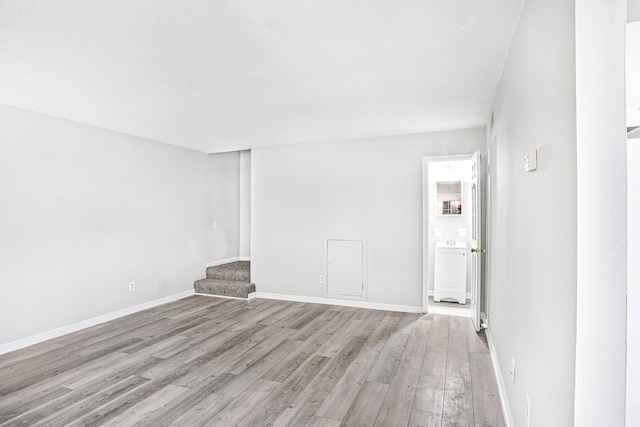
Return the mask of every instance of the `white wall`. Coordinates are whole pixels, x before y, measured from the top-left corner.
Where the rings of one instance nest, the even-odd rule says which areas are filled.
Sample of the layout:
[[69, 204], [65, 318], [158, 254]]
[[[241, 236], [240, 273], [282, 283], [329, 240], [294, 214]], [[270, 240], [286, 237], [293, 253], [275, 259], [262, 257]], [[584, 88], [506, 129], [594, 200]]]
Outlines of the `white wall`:
[[[205, 245], [210, 233], [206, 212], [208, 158], [205, 154], [0, 105], [0, 326], [0, 345], [117, 310], [191, 289], [194, 281], [204, 275]], [[136, 292], [128, 292], [128, 281], [136, 281]]]
[[[640, 313], [638, 309], [640, 305], [640, 266], [637, 261], [640, 257], [640, 168], [640, 139], [632, 139], [627, 141], [627, 192], [628, 196], [627, 235], [628, 252], [627, 257], [627, 354], [626, 391], [626, 426], [640, 425], [640, 407], [636, 404], [640, 399], [640, 342]], [[626, 41], [626, 88], [627, 126], [640, 126], [640, 69], [640, 22], [627, 24]]]
[[244, 259], [250, 258], [251, 254], [251, 249], [250, 245], [251, 241], [251, 150], [245, 150], [240, 152], [240, 189], [240, 221], [239, 225], [240, 229], [239, 244], [240, 245], [239, 252], [240, 257]]
[[625, 409], [625, 368], [627, 251], [626, 166], [625, 79], [625, 35], [627, 2], [623, 0], [581, 0], [576, 2], [576, 28], [575, 33], [576, 57], [577, 191], [577, 228], [578, 232], [577, 259], [577, 285], [575, 385], [575, 424], [581, 426], [624, 425]]
[[628, 206], [628, 248], [627, 305], [628, 309], [627, 314], [627, 371], [626, 426], [640, 426], [640, 406], [636, 403], [640, 401], [640, 265], [638, 261], [640, 257], [640, 167], [640, 139], [630, 139], [627, 146]]
[[323, 297], [323, 287], [318, 278], [324, 272], [323, 245], [325, 237], [368, 238], [368, 301], [421, 307], [422, 298], [422, 156], [470, 154], [484, 145], [484, 133], [481, 129], [470, 130], [350, 141], [287, 145], [257, 148], [252, 151], [252, 217], [251, 226], [252, 276], [258, 291], [302, 296]]
[[[212, 230], [212, 238], [209, 242], [207, 262], [213, 262], [235, 258], [239, 257], [240, 249], [240, 151], [229, 152], [209, 155], [210, 191], [209, 207], [210, 207], [208, 228]], [[216, 228], [212, 228], [216, 222]]]
[[640, 78], [637, 77], [640, 76], [640, 21], [626, 24], [626, 74], [627, 78], [626, 83], [626, 108], [627, 126], [640, 126]]
[[[575, 71], [574, 27], [574, 6], [572, 1], [532, 0], [526, 2], [509, 53], [494, 103], [495, 127], [486, 140], [498, 144], [492, 148], [491, 228], [488, 249], [491, 277], [488, 292], [489, 333], [494, 346], [508, 402], [516, 426], [525, 426], [525, 395], [531, 396], [531, 426], [573, 426], [575, 338], [576, 330], [576, 190]], [[531, 148], [538, 149], [538, 170], [530, 173], [524, 172], [524, 155]], [[516, 360], [515, 383], [511, 382], [509, 373], [512, 357]]]

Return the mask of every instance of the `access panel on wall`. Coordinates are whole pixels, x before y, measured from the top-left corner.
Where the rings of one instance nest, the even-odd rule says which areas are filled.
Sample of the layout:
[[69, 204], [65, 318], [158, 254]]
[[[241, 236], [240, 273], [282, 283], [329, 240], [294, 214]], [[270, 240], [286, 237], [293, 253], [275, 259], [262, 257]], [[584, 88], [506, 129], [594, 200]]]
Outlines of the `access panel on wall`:
[[365, 246], [363, 240], [326, 239], [326, 258], [327, 262], [326, 269], [327, 275], [326, 292], [327, 296], [354, 298], [363, 298], [365, 295], [365, 276], [364, 272], [365, 260]]

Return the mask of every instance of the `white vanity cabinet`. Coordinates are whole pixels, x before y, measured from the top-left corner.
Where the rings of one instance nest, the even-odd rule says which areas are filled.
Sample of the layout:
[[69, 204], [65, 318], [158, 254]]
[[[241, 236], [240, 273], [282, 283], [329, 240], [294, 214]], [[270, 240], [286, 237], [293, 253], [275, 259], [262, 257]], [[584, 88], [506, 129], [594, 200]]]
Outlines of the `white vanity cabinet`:
[[443, 300], [458, 302], [460, 304], [466, 304], [466, 282], [467, 250], [466, 242], [437, 242], [435, 246], [434, 288], [434, 301], [439, 302]]

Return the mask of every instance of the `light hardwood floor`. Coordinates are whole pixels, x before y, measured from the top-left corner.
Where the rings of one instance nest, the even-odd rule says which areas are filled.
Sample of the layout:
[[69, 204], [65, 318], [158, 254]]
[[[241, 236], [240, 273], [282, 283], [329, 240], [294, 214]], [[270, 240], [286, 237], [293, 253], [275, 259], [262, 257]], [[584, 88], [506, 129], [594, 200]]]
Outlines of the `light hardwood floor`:
[[476, 334], [468, 318], [439, 315], [424, 315], [270, 300], [243, 301], [201, 296], [193, 296], [0, 356], [0, 426], [61, 426], [102, 425], [187, 426], [468, 426], [475, 427], [504, 425], [492, 363], [483, 334]]

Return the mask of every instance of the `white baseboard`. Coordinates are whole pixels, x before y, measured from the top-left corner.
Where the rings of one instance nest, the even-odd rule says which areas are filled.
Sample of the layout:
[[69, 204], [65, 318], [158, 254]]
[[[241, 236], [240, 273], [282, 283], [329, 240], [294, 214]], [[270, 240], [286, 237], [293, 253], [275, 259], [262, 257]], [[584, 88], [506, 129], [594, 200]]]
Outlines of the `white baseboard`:
[[[465, 293], [465, 298], [467, 299], [471, 299], [472, 294], [470, 292], [466, 292], [468, 293]], [[434, 296], [434, 290], [428, 290], [427, 292], [428, 296]]]
[[505, 419], [506, 427], [511, 427], [515, 426], [513, 415], [506, 395], [506, 386], [502, 376], [496, 352], [491, 336], [489, 329], [485, 329], [489, 348], [494, 368], [494, 372], [497, 382], [501, 401], [503, 409], [503, 414]]
[[205, 268], [234, 262], [241, 261], [251, 261], [251, 257], [231, 257], [233, 258], [222, 259], [224, 260], [212, 261], [208, 262], [205, 264]]
[[230, 296], [217, 295], [201, 293], [195, 293], [195, 295], [210, 297], [221, 298], [228, 299], [249, 300], [255, 299], [256, 297], [256, 292], [251, 292], [253, 293], [249, 293], [247, 298], [234, 297]]
[[0, 345], [0, 354], [6, 353], [30, 346], [41, 342], [74, 332], [127, 315], [150, 308], [190, 296], [195, 294], [193, 290], [189, 290], [158, 299], [139, 304], [102, 315], [78, 322], [31, 336]]
[[270, 299], [301, 302], [345, 306], [351, 307], [373, 309], [391, 311], [414, 313], [422, 313], [422, 307], [418, 306], [413, 306], [390, 304], [371, 302], [367, 301], [347, 300], [336, 299], [320, 297], [313, 297], [294, 295], [272, 293], [260, 292], [256, 292], [255, 298]]

